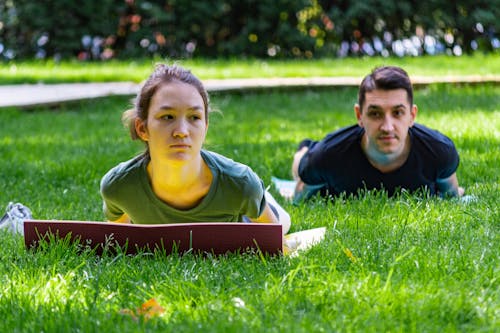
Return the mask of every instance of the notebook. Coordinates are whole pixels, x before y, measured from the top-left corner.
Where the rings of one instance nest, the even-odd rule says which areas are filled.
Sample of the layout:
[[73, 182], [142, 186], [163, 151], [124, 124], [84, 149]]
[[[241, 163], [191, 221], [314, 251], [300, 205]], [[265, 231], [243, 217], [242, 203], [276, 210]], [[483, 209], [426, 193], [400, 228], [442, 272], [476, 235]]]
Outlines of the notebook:
[[278, 224], [236, 223], [217, 222], [213, 223], [189, 223], [150, 225], [123, 224], [107, 222], [56, 220], [24, 220], [24, 227], [25, 244], [27, 248], [37, 248], [41, 241], [48, 241], [69, 238], [71, 242], [78, 242], [96, 249], [97, 254], [102, 252], [106, 244], [118, 245], [128, 254], [135, 254], [139, 251], [146, 250], [150, 251], [157, 250], [163, 251], [167, 254], [188, 252], [222, 254], [230, 252], [245, 252], [253, 250], [272, 255], [282, 253], [283, 245], [282, 226]]

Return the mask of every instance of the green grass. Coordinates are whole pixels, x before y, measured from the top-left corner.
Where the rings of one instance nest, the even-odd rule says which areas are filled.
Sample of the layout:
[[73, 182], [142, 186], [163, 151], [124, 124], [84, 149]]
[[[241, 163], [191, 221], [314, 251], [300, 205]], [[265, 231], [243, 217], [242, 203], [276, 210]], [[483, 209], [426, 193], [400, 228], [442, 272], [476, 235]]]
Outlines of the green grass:
[[[307, 77], [316, 76], [320, 77], [331, 76], [335, 77], [344, 76], [362, 77], [376, 66], [385, 65], [395, 65], [402, 66], [409, 72], [410, 76], [420, 75], [425, 76], [489, 76], [500, 73], [500, 55], [496, 54], [483, 55], [479, 53], [473, 56], [464, 56], [460, 57], [444, 56], [405, 58], [358, 58], [307, 60], [243, 60], [239, 59], [231, 60], [166, 60], [170, 62], [177, 62], [190, 69], [198, 76], [203, 79], [274, 77]], [[92, 62], [66, 61], [59, 63], [51, 61], [35, 61], [0, 63], [0, 84], [25, 83], [92, 82], [125, 81], [141, 82], [150, 74], [153, 64], [163, 59], [154, 60], [128, 61]]]
[[[500, 329], [499, 201], [500, 89], [498, 85], [457, 86], [431, 85], [416, 91], [416, 102], [419, 106], [418, 121], [439, 129], [454, 140], [461, 157], [458, 175], [460, 183], [477, 201], [466, 204], [455, 199], [443, 200], [423, 195], [406, 195], [388, 199], [383, 193], [371, 193], [359, 198], [343, 198], [333, 202], [314, 201], [296, 206], [279, 199], [292, 216], [292, 231], [327, 226], [327, 236], [323, 242], [298, 257], [261, 258], [253, 255], [211, 257], [144, 255], [137, 256], [113, 255], [96, 256], [87, 251], [79, 254], [77, 247], [61, 242], [37, 252], [25, 251], [22, 239], [0, 231], [0, 296], [0, 332], [193, 332], [494, 332]], [[130, 141], [119, 120], [121, 112], [129, 106], [129, 98], [113, 97], [63, 105], [56, 109], [41, 108], [30, 112], [9, 108], [0, 110], [0, 206], [11, 200], [22, 202], [31, 208], [36, 218], [103, 220], [98, 187], [100, 177], [111, 167], [137, 153], [142, 147]], [[206, 147], [250, 165], [269, 185], [271, 175], [288, 178], [292, 155], [298, 141], [305, 137], [319, 139], [331, 130], [353, 123], [356, 88], [255, 92], [243, 94], [217, 94], [212, 96], [213, 105], [222, 112], [211, 115]], [[153, 296], [166, 311], [161, 317], [137, 321], [119, 312], [123, 309], [134, 309]], [[347, 248], [354, 254], [354, 262], [346, 254]]]

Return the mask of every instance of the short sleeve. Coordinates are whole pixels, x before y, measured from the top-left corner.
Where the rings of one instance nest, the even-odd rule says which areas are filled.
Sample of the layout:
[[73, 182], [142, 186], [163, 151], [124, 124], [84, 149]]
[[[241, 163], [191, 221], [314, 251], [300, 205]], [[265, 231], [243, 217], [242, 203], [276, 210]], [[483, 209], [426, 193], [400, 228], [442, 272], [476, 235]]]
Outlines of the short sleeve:
[[437, 179], [445, 179], [449, 177], [454, 173], [455, 173], [458, 168], [459, 164], [459, 156], [454, 144], [449, 138], [445, 137], [444, 144], [438, 153], [439, 159], [437, 169]]
[[249, 169], [248, 171], [248, 175], [244, 184], [243, 199], [242, 201], [241, 214], [247, 216], [251, 218], [256, 218], [260, 216], [263, 212], [265, 208], [266, 204], [265, 195], [265, 190], [263, 182], [254, 172]]
[[111, 178], [111, 172], [109, 172], [101, 179], [100, 186], [100, 190], [101, 196], [103, 200], [103, 211], [105, 216], [108, 221], [114, 221], [121, 217], [125, 213], [114, 201]]
[[301, 180], [305, 183], [311, 185], [320, 185], [325, 183], [324, 179], [321, 176], [321, 151], [321, 143], [317, 144], [304, 155], [299, 164], [298, 173]]

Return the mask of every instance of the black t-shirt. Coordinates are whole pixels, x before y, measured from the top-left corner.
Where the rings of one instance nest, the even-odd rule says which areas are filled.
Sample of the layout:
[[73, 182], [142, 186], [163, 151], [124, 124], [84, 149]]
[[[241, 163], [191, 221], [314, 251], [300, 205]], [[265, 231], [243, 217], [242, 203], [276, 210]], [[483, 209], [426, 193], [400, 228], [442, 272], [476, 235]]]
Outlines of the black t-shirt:
[[423, 188], [427, 188], [430, 194], [437, 194], [436, 181], [450, 176], [458, 169], [459, 157], [453, 142], [443, 134], [419, 124], [415, 124], [409, 130], [411, 149], [407, 160], [401, 167], [391, 172], [383, 173], [371, 165], [361, 147], [361, 139], [364, 133], [364, 129], [357, 125], [350, 126], [328, 134], [323, 140], [311, 144], [308, 151], [304, 156], [299, 166], [299, 175], [306, 184], [313, 185], [323, 185], [322, 194], [338, 195], [344, 192], [348, 195], [357, 194], [360, 189], [385, 189], [389, 195], [393, 195], [398, 189], [405, 189], [411, 192]]

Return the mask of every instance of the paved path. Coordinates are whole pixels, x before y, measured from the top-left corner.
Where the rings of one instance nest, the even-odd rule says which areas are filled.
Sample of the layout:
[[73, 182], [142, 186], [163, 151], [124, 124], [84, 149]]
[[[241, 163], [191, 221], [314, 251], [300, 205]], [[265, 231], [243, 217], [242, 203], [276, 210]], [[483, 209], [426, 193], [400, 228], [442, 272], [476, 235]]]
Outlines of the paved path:
[[[115, 95], [136, 95], [140, 88], [140, 84], [128, 82], [112, 82], [110, 83], [95, 83], [43, 84], [0, 85], [0, 108], [12, 106], [21, 107], [31, 107], [41, 105], [58, 104], [62, 102], [73, 101]], [[211, 79], [203, 80], [205, 86], [209, 92], [222, 91], [231, 91], [255, 89], [265, 89], [279, 87], [318, 87], [341, 86], [358, 86], [362, 78], [346, 77], [314, 77], [312, 78], [278, 78], [256, 79], [231, 79], [217, 80]], [[413, 85], [423, 85], [436, 82], [451, 83], [472, 83], [491, 82], [500, 83], [500, 75], [490, 75], [488, 76], [434, 77], [412, 77]]]

